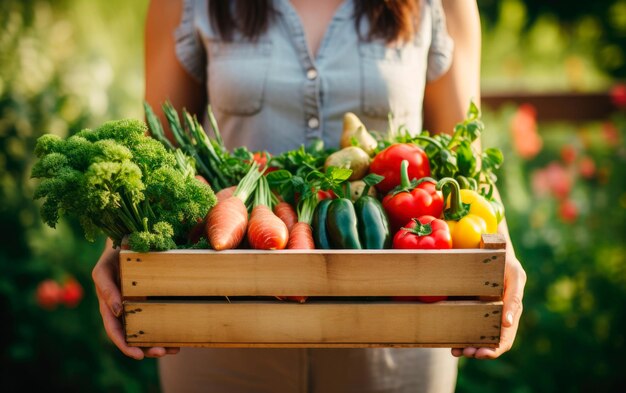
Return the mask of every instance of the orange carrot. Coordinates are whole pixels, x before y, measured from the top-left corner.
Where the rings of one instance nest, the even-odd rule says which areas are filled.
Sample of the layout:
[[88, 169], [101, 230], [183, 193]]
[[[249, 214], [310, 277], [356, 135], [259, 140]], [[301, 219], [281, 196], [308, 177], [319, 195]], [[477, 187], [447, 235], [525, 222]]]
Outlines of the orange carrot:
[[243, 238], [246, 230], [248, 219], [248, 213], [244, 202], [238, 196], [232, 196], [217, 203], [209, 213], [206, 228], [208, 238], [211, 245], [215, 250], [222, 250], [236, 248]]
[[233, 195], [237, 187], [236, 185], [234, 186], [228, 187], [221, 190], [216, 193], [215, 195], [218, 201], [225, 199]]
[[207, 238], [212, 247], [216, 250], [232, 249], [237, 247], [243, 239], [248, 225], [248, 212], [245, 204], [249, 197], [257, 186], [258, 181], [262, 176], [258, 169], [258, 164], [253, 163], [250, 169], [238, 185], [232, 196], [218, 201], [217, 203], [209, 212], [206, 219], [206, 230]]
[[[288, 249], [315, 249], [311, 225], [312, 216], [318, 201], [317, 193], [313, 193], [312, 195], [301, 200], [298, 207], [298, 221], [293, 227], [289, 235]], [[301, 303], [305, 303], [308, 298], [307, 296], [276, 296], [277, 299]]]
[[299, 201], [297, 215], [298, 221], [290, 232], [290, 237], [287, 249], [313, 249], [315, 248], [312, 231], [311, 224], [313, 214], [318, 202], [317, 194], [314, 193], [304, 198]]
[[312, 229], [310, 224], [306, 222], [300, 221], [294, 225], [292, 230], [290, 231], [288, 244], [287, 247], [289, 249], [315, 249], [315, 245], [313, 239]]
[[289, 233], [291, 233], [292, 229], [298, 220], [297, 214], [293, 207], [288, 203], [283, 201], [278, 203], [274, 206], [273, 211], [286, 225], [288, 229]]
[[247, 238], [252, 248], [269, 250], [282, 249], [286, 247], [289, 236], [289, 232], [286, 225], [271, 209], [271, 198], [269, 190], [269, 186], [265, 177], [262, 177], [256, 190], [254, 203], [247, 229]]

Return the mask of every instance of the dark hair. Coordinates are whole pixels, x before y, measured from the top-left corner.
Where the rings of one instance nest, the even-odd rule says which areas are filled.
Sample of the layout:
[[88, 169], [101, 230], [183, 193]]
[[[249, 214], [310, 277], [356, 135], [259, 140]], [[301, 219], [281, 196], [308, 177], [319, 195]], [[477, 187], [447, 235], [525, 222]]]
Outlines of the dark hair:
[[[370, 29], [366, 37], [360, 37], [368, 40], [379, 38], [389, 43], [397, 41], [410, 41], [416, 30], [419, 14], [419, 0], [355, 0], [355, 28], [360, 31], [358, 27], [363, 17], [369, 20]], [[235, 30], [241, 32], [244, 37], [254, 40], [267, 29], [269, 23], [275, 12], [271, 0], [234, 0], [234, 6], [227, 0], [209, 0], [209, 11], [211, 22], [224, 40], [231, 40]]]

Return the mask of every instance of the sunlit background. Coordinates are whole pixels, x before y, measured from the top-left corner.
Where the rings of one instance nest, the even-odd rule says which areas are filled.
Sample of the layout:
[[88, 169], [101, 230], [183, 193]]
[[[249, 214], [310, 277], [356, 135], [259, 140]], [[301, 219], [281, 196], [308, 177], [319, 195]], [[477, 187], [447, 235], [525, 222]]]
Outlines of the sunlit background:
[[[499, 177], [514, 244], [528, 274], [522, 321], [514, 349], [496, 361], [461, 360], [457, 392], [618, 392], [625, 386], [626, 260], [626, 0], [585, 1], [479, 0], [483, 26], [483, 118], [487, 129], [483, 144], [502, 148], [506, 160]], [[87, 243], [77, 223], [64, 219], [54, 230], [42, 224], [33, 194], [34, 184], [29, 177], [34, 143], [41, 134], [51, 132], [64, 136], [107, 120], [128, 117], [143, 118], [143, 24], [148, 1], [1, 0], [0, 9], [0, 387], [4, 393], [39, 388], [49, 391], [112, 392], [157, 392], [158, 384], [155, 360], [138, 362], [127, 359], [110, 343], [103, 330], [90, 275], [104, 242]], [[50, 294], [64, 293], [60, 301]]]

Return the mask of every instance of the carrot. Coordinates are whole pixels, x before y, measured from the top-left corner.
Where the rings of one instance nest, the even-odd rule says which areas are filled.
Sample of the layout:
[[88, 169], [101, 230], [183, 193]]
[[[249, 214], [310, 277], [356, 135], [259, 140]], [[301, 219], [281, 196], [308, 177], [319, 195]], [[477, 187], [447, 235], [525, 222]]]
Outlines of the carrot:
[[315, 245], [313, 239], [312, 229], [310, 224], [302, 221], [300, 221], [294, 225], [292, 230], [289, 235], [289, 239], [287, 247], [289, 249], [315, 249]]
[[294, 226], [290, 234], [289, 242], [287, 248], [290, 249], [313, 249], [315, 248], [312, 231], [311, 224], [313, 213], [318, 202], [317, 194], [313, 193], [307, 197], [303, 198], [298, 205], [298, 209], [297, 213], [298, 221]]
[[218, 201], [225, 199], [233, 195], [235, 191], [237, 188], [236, 184], [235, 186], [228, 187], [221, 190], [216, 193], [215, 195]]
[[273, 211], [286, 225], [290, 234], [293, 227], [298, 221], [297, 213], [291, 205], [287, 202], [281, 201], [274, 206]]
[[209, 211], [206, 221], [206, 230], [207, 238], [212, 247], [216, 250], [232, 249], [237, 247], [243, 239], [248, 225], [248, 212], [246, 206], [246, 202], [257, 186], [258, 182], [262, 175], [258, 170], [258, 164], [253, 163], [250, 168], [247, 174], [242, 178], [232, 196], [226, 198], [218, 201], [216, 205]]
[[257, 249], [272, 250], [285, 248], [287, 244], [289, 236], [289, 232], [285, 223], [272, 211], [271, 204], [271, 196], [268, 183], [266, 177], [261, 177], [255, 195], [253, 207], [247, 229], [247, 238], [252, 248]]
[[[289, 235], [288, 249], [315, 249], [311, 225], [312, 216], [318, 201], [317, 194], [316, 192], [300, 201], [298, 208], [298, 221], [293, 227]], [[284, 300], [301, 303], [305, 303], [308, 298], [307, 296], [274, 296], [280, 300]]]

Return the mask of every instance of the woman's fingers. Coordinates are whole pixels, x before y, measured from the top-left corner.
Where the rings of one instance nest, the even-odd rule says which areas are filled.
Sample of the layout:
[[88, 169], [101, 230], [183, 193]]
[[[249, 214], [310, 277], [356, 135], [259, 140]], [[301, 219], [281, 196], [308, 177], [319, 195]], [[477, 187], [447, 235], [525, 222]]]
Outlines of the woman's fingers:
[[503, 309], [501, 333], [499, 347], [497, 348], [476, 348], [472, 347], [462, 348], [453, 348], [450, 353], [456, 357], [462, 356], [479, 359], [495, 359], [511, 349], [517, 333], [519, 322], [523, 309], [522, 298], [523, 300], [523, 292], [526, 281], [526, 274], [518, 260], [514, 257], [509, 257], [511, 262], [507, 264], [505, 272], [505, 286], [503, 300]]
[[518, 324], [523, 308], [522, 300], [523, 298], [523, 292], [526, 281], [526, 274], [518, 260], [516, 259], [507, 265], [506, 264], [503, 304], [503, 319], [502, 323], [504, 327], [511, 327]]
[[101, 315], [106, 333], [113, 343], [127, 356], [139, 360], [144, 359], [144, 353], [140, 348], [128, 346], [125, 340], [125, 334], [121, 322], [111, 311], [108, 305], [104, 301], [100, 300], [99, 302]]
[[113, 314], [118, 317], [121, 316], [122, 311], [121, 296], [117, 283], [118, 279], [119, 264], [117, 259], [118, 255], [118, 251], [110, 253], [104, 254], [92, 270], [92, 278], [94, 282], [98, 298], [100, 300], [105, 302]]

